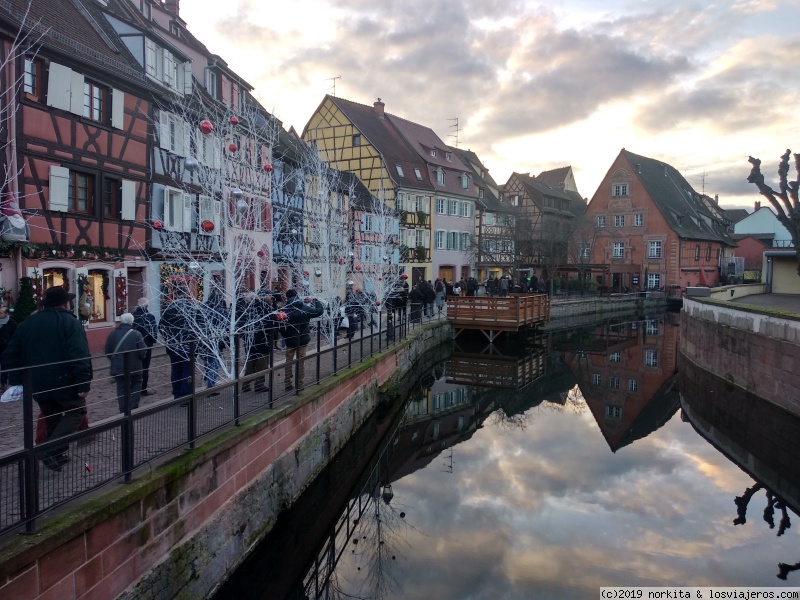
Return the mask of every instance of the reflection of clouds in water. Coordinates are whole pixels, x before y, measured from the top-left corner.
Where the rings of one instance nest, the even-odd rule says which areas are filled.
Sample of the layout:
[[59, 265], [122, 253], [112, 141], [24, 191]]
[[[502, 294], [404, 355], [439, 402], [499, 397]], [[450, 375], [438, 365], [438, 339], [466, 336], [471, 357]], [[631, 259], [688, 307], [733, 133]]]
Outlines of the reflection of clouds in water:
[[776, 585], [775, 564], [796, 554], [796, 539], [777, 538], [760, 519], [765, 500], [762, 494], [755, 497], [746, 526], [734, 528], [731, 522], [735, 514], [734, 498], [753, 482], [676, 416], [660, 430], [612, 455], [591, 415], [531, 410], [535, 413], [524, 431], [488, 426], [476, 432], [469, 441], [454, 448], [454, 474], [443, 473], [436, 463], [395, 483], [396, 498], [409, 506], [407, 519], [421, 530], [409, 534], [408, 570], [413, 576], [400, 597], [481, 598], [490, 596], [519, 598], [531, 596], [576, 597], [595, 592], [599, 585], [700, 585]]

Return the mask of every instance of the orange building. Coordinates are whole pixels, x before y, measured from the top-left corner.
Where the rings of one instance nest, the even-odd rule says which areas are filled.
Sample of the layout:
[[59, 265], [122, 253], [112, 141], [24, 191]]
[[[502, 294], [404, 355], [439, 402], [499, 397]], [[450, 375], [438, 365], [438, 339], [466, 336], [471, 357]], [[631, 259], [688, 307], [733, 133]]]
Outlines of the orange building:
[[719, 217], [720, 211], [713, 211], [708, 207], [716, 201], [695, 191], [681, 174], [673, 167], [660, 161], [635, 154], [623, 149], [613, 163], [587, 207], [587, 218], [595, 225], [596, 233], [591, 248], [587, 248], [591, 263], [606, 265], [606, 273], [597, 276], [599, 285], [608, 286], [612, 292], [647, 289], [676, 290], [691, 286], [712, 286], [719, 282], [721, 260], [732, 255], [735, 244], [726, 231], [726, 222]]

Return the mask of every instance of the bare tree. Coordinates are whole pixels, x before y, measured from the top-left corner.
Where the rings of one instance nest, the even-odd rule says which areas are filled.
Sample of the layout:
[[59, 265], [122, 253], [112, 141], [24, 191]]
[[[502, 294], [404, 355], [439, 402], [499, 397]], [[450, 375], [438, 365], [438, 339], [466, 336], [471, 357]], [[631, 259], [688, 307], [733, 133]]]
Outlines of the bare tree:
[[764, 177], [760, 170], [761, 162], [758, 158], [749, 157], [752, 168], [747, 181], [756, 185], [761, 195], [768, 199], [777, 213], [777, 217], [780, 223], [786, 227], [790, 233], [796, 251], [797, 271], [800, 277], [800, 202], [798, 198], [798, 188], [800, 184], [800, 154], [794, 154], [795, 170], [797, 177], [795, 181], [788, 181], [789, 165], [789, 158], [792, 150], [787, 149], [782, 156], [778, 168], [779, 186], [777, 191], [765, 183]]

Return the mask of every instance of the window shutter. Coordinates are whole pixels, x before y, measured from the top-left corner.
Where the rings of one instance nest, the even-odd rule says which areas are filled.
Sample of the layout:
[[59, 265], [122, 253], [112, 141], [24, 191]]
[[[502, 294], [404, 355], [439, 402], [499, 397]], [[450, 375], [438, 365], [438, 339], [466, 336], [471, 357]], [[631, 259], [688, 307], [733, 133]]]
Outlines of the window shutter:
[[183, 93], [186, 95], [191, 95], [193, 82], [192, 81], [192, 62], [183, 62], [184, 75], [183, 88]]
[[391, 234], [396, 235], [400, 234], [399, 233], [399, 220], [395, 219], [392, 219], [391, 224]]
[[116, 89], [112, 89], [112, 112], [111, 123], [113, 128], [120, 129], [124, 129], [124, 93], [120, 90]]
[[170, 113], [163, 109], [159, 110], [159, 145], [161, 148], [168, 149], [170, 148]]
[[188, 156], [192, 153], [190, 151], [191, 146], [190, 141], [190, 128], [188, 122], [180, 118], [180, 147], [177, 153], [181, 156]]
[[217, 200], [212, 200], [212, 220], [214, 223], [214, 231], [217, 235], [220, 233], [221, 223], [221, 201]]
[[423, 238], [424, 246], [429, 249], [431, 246], [431, 240], [430, 238], [431, 234], [430, 230], [424, 230], [423, 234]]
[[213, 169], [220, 169], [222, 161], [222, 151], [221, 140], [212, 140], [213, 162]]
[[192, 217], [193, 197], [191, 194], [185, 193], [182, 195], [183, 201], [183, 216], [182, 230], [186, 232], [192, 232]]
[[66, 212], [68, 208], [69, 173], [69, 169], [63, 167], [51, 166], [50, 169], [49, 195], [49, 202], [48, 206], [49, 210], [54, 211]]
[[410, 229], [406, 231], [406, 245], [411, 248], [415, 247], [416, 245], [416, 240], [415, 231]]
[[126, 220], [136, 220], [136, 203], [135, 182], [127, 180], [122, 180], [121, 185], [122, 198], [121, 201], [121, 219]]
[[71, 87], [72, 77], [72, 70], [55, 62], [51, 62], [49, 66], [48, 77], [48, 85], [47, 104], [55, 108], [66, 110], [70, 110]]
[[162, 81], [171, 87], [175, 87], [175, 82], [172, 80], [174, 71], [173, 68], [173, 61], [171, 51], [170, 53], [167, 49], [163, 50], [162, 77]]
[[71, 89], [70, 102], [70, 112], [76, 115], [82, 116], [84, 107], [84, 78], [82, 74], [73, 71], [72, 73], [70, 91]]
[[156, 78], [157, 74], [156, 62], [157, 58], [157, 48], [155, 42], [149, 39], [145, 39], [146, 53], [146, 73]]
[[175, 195], [170, 188], [164, 188], [163, 193], [163, 214], [164, 228], [171, 231], [176, 229], [175, 216], [178, 214], [174, 205], [175, 199]]

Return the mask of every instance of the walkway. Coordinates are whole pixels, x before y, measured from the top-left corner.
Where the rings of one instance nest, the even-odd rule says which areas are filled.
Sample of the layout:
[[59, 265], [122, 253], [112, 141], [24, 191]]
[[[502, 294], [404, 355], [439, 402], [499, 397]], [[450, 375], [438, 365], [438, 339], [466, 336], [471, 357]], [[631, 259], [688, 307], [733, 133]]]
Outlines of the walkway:
[[747, 304], [776, 309], [790, 311], [800, 314], [800, 295], [790, 294], [757, 294], [745, 296], [731, 300], [731, 303]]

